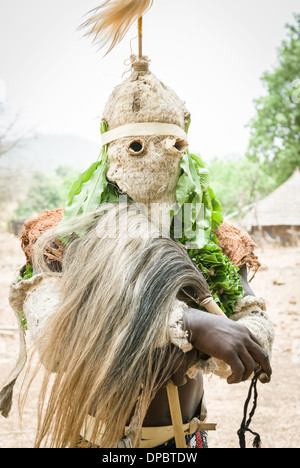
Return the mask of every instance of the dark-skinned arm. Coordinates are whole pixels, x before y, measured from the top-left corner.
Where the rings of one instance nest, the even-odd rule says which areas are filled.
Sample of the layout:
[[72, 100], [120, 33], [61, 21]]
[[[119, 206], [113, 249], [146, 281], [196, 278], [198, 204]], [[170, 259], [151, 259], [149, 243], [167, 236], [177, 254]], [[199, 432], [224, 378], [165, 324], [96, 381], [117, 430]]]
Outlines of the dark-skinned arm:
[[[213, 316], [205, 312], [193, 309], [189, 309], [184, 313], [183, 327], [188, 333], [190, 341], [194, 348], [201, 352], [206, 358], [211, 357], [222, 360], [231, 367], [232, 373], [227, 379], [228, 383], [237, 383], [248, 379], [259, 365], [260, 365], [267, 376], [266, 383], [270, 380], [272, 372], [268, 354], [263, 348], [260, 342], [245, 326], [226, 318]], [[247, 267], [245, 264], [239, 271], [243, 288], [246, 296], [256, 296], [247, 281]]]
[[201, 311], [194, 309], [188, 309], [184, 314], [183, 323], [183, 328], [189, 333], [189, 340], [194, 348], [209, 356], [225, 362], [231, 367], [231, 374], [227, 379], [228, 384], [238, 383], [248, 379], [255, 370], [259, 364], [270, 379], [272, 370], [267, 352], [262, 347], [259, 342], [251, 333], [248, 328], [236, 322], [229, 320], [225, 317], [220, 317]]

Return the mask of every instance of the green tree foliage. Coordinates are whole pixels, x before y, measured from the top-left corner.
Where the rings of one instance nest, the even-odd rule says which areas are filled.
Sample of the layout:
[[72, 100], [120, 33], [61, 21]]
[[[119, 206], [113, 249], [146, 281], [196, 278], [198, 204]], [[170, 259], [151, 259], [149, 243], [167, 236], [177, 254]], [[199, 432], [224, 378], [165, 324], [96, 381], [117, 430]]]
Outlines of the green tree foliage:
[[55, 175], [51, 176], [38, 172], [34, 173], [32, 180], [27, 192], [26, 197], [18, 206], [14, 214], [19, 218], [26, 219], [34, 216], [45, 210], [64, 208], [66, 203], [68, 192], [73, 181], [77, 174], [73, 169], [65, 166], [60, 166], [56, 171]]
[[300, 164], [300, 14], [294, 14], [295, 24], [286, 24], [287, 38], [282, 43], [278, 50], [278, 62], [271, 71], [266, 71], [261, 78], [267, 93], [255, 101], [256, 115], [250, 123], [251, 134], [247, 156], [252, 161], [258, 161], [262, 163], [265, 169], [276, 181], [278, 186], [284, 182]]
[[240, 212], [242, 215], [242, 208], [253, 203], [269, 194], [276, 186], [274, 179], [267, 174], [262, 166], [257, 162], [252, 161], [244, 157], [233, 157], [228, 159], [215, 158], [208, 162], [207, 164], [211, 177], [211, 184], [215, 193], [221, 204], [224, 216], [228, 215], [234, 212]]

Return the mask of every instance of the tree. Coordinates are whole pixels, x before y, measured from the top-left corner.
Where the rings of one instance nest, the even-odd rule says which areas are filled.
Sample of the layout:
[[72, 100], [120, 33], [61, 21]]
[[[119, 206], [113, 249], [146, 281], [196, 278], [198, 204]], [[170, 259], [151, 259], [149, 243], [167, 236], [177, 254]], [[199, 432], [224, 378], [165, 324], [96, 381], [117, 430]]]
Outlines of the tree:
[[244, 156], [236, 158], [233, 157], [225, 160], [221, 158], [215, 158], [208, 162], [207, 166], [211, 176], [211, 185], [215, 193], [221, 204], [224, 217], [234, 212], [239, 212], [241, 217], [243, 207], [251, 204], [264, 197], [272, 191], [276, 186], [275, 182], [272, 177], [265, 173], [264, 170], [259, 163], [250, 160]]
[[[20, 127], [20, 114], [10, 111], [4, 101], [0, 101], [0, 161], [2, 156], [3, 156], [15, 147], [22, 144], [24, 147], [26, 144], [26, 134]], [[23, 175], [21, 171], [14, 169], [13, 171], [8, 165], [0, 166], [0, 207], [1, 215], [5, 210], [8, 203], [13, 199], [15, 194], [19, 187], [24, 181]]]
[[294, 14], [295, 24], [286, 24], [287, 39], [283, 41], [277, 52], [278, 62], [271, 70], [264, 73], [261, 78], [267, 94], [255, 100], [256, 115], [250, 122], [251, 132], [247, 156], [250, 160], [261, 162], [266, 170], [276, 181], [277, 185], [283, 183], [294, 171], [296, 167], [300, 165], [300, 14]]
[[34, 173], [31, 183], [27, 191], [26, 196], [23, 201], [21, 201], [15, 211], [15, 215], [19, 218], [25, 219], [33, 217], [43, 211], [53, 209], [64, 208], [66, 203], [67, 195], [74, 178], [78, 176], [78, 171], [65, 166], [61, 166], [56, 169], [56, 174], [53, 176], [48, 176], [45, 174], [38, 172]]
[[19, 114], [14, 114], [13, 116], [9, 116], [4, 104], [0, 102], [0, 157], [9, 151], [18, 144], [24, 139], [24, 135], [19, 132], [16, 135], [16, 128], [19, 118]]

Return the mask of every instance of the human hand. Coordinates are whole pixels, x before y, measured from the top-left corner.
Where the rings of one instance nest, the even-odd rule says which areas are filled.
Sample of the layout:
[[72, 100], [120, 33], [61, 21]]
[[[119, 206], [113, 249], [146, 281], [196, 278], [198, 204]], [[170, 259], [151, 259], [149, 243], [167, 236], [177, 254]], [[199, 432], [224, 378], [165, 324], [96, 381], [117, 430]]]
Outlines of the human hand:
[[223, 361], [231, 367], [232, 373], [227, 380], [228, 384], [238, 383], [248, 379], [251, 375], [260, 366], [266, 375], [266, 382], [270, 381], [272, 370], [267, 352], [262, 347], [260, 343], [246, 327], [225, 317], [220, 317], [201, 311], [194, 309], [187, 309], [184, 315], [184, 328], [189, 334], [189, 340], [193, 347], [210, 356]]

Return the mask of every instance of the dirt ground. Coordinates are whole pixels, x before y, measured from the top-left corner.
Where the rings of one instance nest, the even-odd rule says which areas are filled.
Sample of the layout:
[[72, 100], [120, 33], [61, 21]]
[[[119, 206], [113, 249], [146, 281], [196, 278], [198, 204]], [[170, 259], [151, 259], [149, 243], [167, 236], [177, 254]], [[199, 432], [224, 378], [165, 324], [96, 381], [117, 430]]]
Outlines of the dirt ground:
[[[271, 383], [266, 385], [258, 384], [258, 405], [251, 428], [260, 434], [263, 448], [300, 448], [300, 365], [300, 283], [300, 249], [266, 247], [257, 251], [263, 266], [251, 284], [256, 294], [265, 298], [268, 312], [272, 318], [276, 335], [272, 356], [273, 375]], [[218, 423], [217, 431], [209, 433], [209, 447], [214, 448], [239, 448], [237, 433], [243, 416], [243, 406], [249, 390], [249, 382], [231, 386], [217, 377], [205, 377], [206, 398], [209, 414], [209, 422]], [[8, 303], [8, 289], [16, 271], [25, 261], [17, 238], [5, 232], [0, 232], [0, 386], [4, 383], [17, 358], [18, 352], [18, 331], [9, 329], [16, 327], [16, 321]], [[35, 428], [36, 400], [36, 388], [31, 394], [20, 426], [17, 401], [22, 379], [16, 385], [12, 410], [8, 419], [0, 418], [0, 448], [30, 448], [33, 444]], [[247, 437], [247, 447], [251, 447], [252, 437]]]

